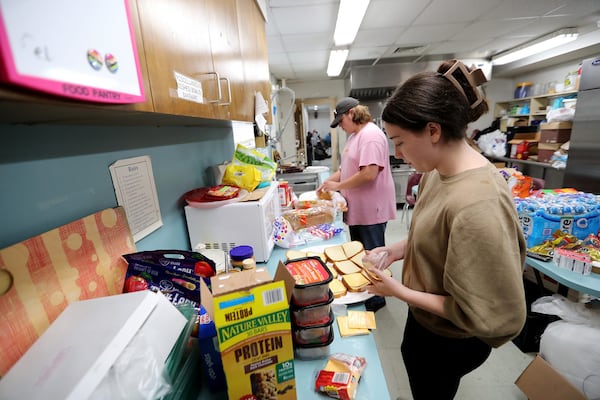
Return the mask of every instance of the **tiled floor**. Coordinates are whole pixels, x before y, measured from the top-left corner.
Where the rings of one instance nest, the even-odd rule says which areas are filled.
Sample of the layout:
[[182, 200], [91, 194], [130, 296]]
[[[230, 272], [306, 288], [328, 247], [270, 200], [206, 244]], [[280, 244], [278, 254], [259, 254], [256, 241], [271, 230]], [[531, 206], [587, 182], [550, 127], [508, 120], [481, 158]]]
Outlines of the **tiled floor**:
[[[456, 397], [457, 400], [497, 400], [528, 399], [514, 384], [515, 380], [534, 357], [533, 353], [522, 353], [513, 343], [510, 342], [493, 351], [489, 359], [479, 368], [463, 378]], [[406, 303], [394, 298], [387, 298], [387, 306], [376, 312], [377, 329], [373, 331], [391, 399], [411, 400], [412, 398], [400, 350], [407, 309]], [[407, 233], [405, 221], [401, 221], [402, 210], [398, 209], [397, 219], [389, 222], [386, 232], [386, 243], [390, 244], [405, 237]], [[395, 262], [391, 268], [395, 276], [400, 277], [402, 267], [401, 262]], [[436, 383], [432, 377], [432, 384]]]

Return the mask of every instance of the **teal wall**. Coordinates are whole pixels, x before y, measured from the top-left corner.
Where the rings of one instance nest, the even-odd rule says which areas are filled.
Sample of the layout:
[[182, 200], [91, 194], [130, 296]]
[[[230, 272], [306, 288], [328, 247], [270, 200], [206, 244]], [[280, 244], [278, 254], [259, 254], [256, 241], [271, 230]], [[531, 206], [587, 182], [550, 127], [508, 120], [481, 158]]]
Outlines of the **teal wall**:
[[137, 126], [108, 126], [0, 125], [0, 249], [103, 209], [118, 206], [108, 167], [117, 160], [141, 156], [150, 156], [163, 222], [163, 226], [136, 243], [138, 251], [161, 249], [190, 249], [183, 207], [182, 195], [189, 190], [211, 184], [212, 180], [206, 169], [213, 165], [231, 159], [234, 148], [231, 127]]

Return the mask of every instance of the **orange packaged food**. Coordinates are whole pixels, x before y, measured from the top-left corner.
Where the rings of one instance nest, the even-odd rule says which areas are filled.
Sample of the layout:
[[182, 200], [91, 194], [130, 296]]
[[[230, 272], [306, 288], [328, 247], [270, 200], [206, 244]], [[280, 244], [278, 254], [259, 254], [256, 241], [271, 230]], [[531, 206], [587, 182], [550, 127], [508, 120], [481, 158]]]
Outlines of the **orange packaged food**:
[[292, 295], [292, 302], [297, 305], [303, 306], [325, 302], [329, 299], [329, 283], [332, 279], [331, 272], [319, 257], [307, 257], [300, 259], [296, 259], [286, 262], [285, 266], [289, 273], [294, 277], [295, 283]]

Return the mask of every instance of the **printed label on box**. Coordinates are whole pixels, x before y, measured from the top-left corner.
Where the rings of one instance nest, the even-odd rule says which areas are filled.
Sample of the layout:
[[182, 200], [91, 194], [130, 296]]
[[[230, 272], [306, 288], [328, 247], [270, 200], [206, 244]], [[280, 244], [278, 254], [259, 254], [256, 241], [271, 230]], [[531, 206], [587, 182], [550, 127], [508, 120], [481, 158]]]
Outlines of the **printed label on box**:
[[296, 399], [296, 391], [293, 352], [289, 306], [283, 281], [277, 281], [258, 286], [250, 289], [222, 295], [214, 298], [214, 306], [215, 322], [221, 355], [227, 380], [229, 398], [234, 399], [246, 398], [259, 399]]

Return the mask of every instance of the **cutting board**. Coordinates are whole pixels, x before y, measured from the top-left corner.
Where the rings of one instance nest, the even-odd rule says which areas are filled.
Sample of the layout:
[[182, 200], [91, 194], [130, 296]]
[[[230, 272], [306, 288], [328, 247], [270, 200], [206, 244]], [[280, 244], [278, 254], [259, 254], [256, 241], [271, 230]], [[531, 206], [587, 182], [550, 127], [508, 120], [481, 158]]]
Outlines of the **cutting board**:
[[122, 207], [106, 209], [11, 246], [0, 250], [0, 375], [2, 377], [71, 302], [121, 293], [127, 265], [121, 255], [137, 251]]

